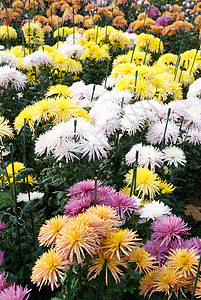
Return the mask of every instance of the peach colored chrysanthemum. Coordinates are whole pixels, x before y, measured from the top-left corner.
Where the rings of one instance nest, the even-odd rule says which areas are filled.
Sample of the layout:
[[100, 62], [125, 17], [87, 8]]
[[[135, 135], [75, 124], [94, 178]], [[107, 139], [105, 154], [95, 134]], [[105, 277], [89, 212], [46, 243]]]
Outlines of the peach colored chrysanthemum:
[[140, 274], [143, 270], [146, 273], [150, 272], [150, 270], [154, 268], [156, 263], [156, 257], [152, 256], [146, 251], [142, 248], [138, 246], [137, 245], [129, 254], [129, 256], [128, 261], [131, 262], [136, 263], [136, 267], [135, 271], [137, 271], [139, 268], [139, 272]]
[[74, 224], [67, 226], [66, 226], [60, 231], [60, 235], [57, 237], [55, 249], [62, 253], [66, 259], [72, 262], [76, 259], [78, 263], [82, 263], [86, 253], [87, 253], [92, 256], [99, 250], [99, 246], [97, 243], [98, 237], [97, 233], [88, 226], [82, 223], [80, 224]]
[[40, 247], [41, 245], [45, 245], [48, 246], [55, 243], [55, 241], [61, 230], [66, 224], [68, 220], [68, 219], [65, 215], [63, 216], [58, 215], [45, 222], [47, 223], [43, 225], [40, 229], [40, 230], [38, 238]]

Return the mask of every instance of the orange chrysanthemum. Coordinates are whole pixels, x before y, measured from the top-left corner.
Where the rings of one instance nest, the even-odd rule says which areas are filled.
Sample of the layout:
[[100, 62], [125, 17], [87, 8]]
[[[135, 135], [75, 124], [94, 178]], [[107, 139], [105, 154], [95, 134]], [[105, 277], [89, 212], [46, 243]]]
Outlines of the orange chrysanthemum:
[[133, 251], [129, 253], [129, 258], [127, 259], [131, 262], [136, 263], [136, 267], [135, 271], [136, 271], [139, 269], [140, 274], [143, 270], [145, 273], [150, 272], [151, 269], [153, 269], [156, 262], [156, 257], [151, 256], [151, 255], [142, 248], [138, 246], [132, 250]]

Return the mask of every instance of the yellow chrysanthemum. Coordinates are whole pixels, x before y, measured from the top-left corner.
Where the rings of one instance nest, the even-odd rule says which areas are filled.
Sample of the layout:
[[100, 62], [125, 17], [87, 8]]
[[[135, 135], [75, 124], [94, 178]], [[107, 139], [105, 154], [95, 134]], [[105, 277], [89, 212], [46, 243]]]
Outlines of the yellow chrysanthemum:
[[14, 137], [13, 132], [13, 130], [8, 124], [9, 121], [4, 118], [5, 117], [0, 116], [0, 140], [2, 144], [2, 140], [4, 136], [9, 136], [7, 137], [12, 138]]
[[25, 107], [15, 119], [14, 123], [14, 127], [18, 134], [24, 125], [24, 121], [26, 118], [26, 124], [28, 124], [30, 128], [31, 131], [34, 132], [34, 127], [33, 114], [34, 116], [33, 106], [30, 105], [30, 106]]
[[136, 246], [138, 241], [136, 232], [131, 231], [133, 230], [125, 229], [120, 229], [119, 231], [109, 234], [103, 243], [103, 249], [105, 249], [105, 254], [110, 258], [112, 258], [115, 254], [120, 261], [122, 255], [126, 255], [129, 256], [129, 252], [133, 250]]
[[138, 35], [135, 39], [135, 44], [137, 45], [141, 43], [148, 43], [155, 38], [153, 35], [149, 34], [142, 33]]
[[129, 251], [129, 256], [128, 261], [134, 263], [136, 263], [136, 267], [135, 271], [139, 269], [140, 274], [143, 270], [146, 273], [152, 271], [150, 270], [155, 268], [156, 259], [157, 258], [152, 256], [142, 248], [138, 246], [137, 245], [130, 253]]
[[186, 278], [187, 278], [192, 275], [195, 277], [197, 272], [198, 264], [199, 260], [199, 256], [196, 251], [192, 249], [188, 249], [184, 248], [185, 249], [172, 249], [168, 257], [168, 263], [170, 266], [176, 270]]
[[173, 293], [177, 296], [179, 291], [181, 291], [183, 286], [187, 283], [185, 279], [181, 274], [181, 273], [176, 270], [176, 269], [171, 267], [168, 265], [163, 265], [158, 271], [155, 275], [154, 281], [153, 284], [154, 291], [159, 292], [165, 292], [166, 295], [168, 295], [168, 299], [171, 299], [171, 297]]
[[160, 56], [160, 57], [157, 62], [157, 64], [161, 65], [160, 64], [172, 65], [176, 65], [177, 59], [178, 61], [178, 56], [172, 53], [167, 53], [165, 54]]
[[31, 281], [35, 284], [40, 287], [41, 290], [42, 285], [50, 284], [51, 285], [51, 289], [54, 290], [54, 285], [57, 287], [58, 276], [62, 279], [62, 276], [65, 274], [61, 271], [65, 268], [66, 262], [63, 261], [62, 257], [58, 252], [53, 249], [52, 249], [47, 252], [42, 254], [38, 260], [36, 261], [35, 265], [32, 270]]
[[53, 66], [54, 68], [60, 70], [58, 71], [63, 71], [77, 74], [78, 73], [82, 71], [82, 67], [81, 63], [70, 58], [65, 54], [61, 53], [55, 53], [57, 54], [53, 55], [52, 60]]
[[176, 80], [180, 82], [180, 84], [181, 84], [185, 87], [186, 87], [195, 81], [195, 79], [192, 73], [191, 74], [187, 71], [182, 70], [178, 70]]
[[[69, 35], [73, 33], [73, 28], [66, 27], [63, 27], [56, 29], [53, 34], [54, 38], [57, 38], [58, 34], [59, 36], [60, 37], [64, 37], [62, 36], [67, 37], [65, 36]], [[75, 31], [76, 32], [77, 32], [76, 28]]]
[[184, 99], [183, 98], [183, 94], [181, 86], [181, 84], [175, 81], [173, 81], [171, 82], [171, 86], [172, 88], [174, 93], [173, 98], [175, 100], [179, 99], [178, 100]]
[[144, 296], [145, 297], [146, 297], [148, 293], [152, 290], [153, 290], [153, 285], [155, 277], [158, 271], [157, 269], [150, 271], [140, 279], [140, 285], [139, 290], [140, 290], [139, 294]]
[[168, 193], [168, 194], [173, 192], [174, 191], [176, 187], [172, 186], [174, 185], [170, 183], [169, 184], [165, 181], [159, 180], [160, 182], [159, 188], [160, 188], [162, 194]]
[[[141, 65], [145, 63], [147, 66], [151, 61], [152, 57], [150, 53], [145, 54], [147, 53], [140, 51], [135, 51], [133, 55], [133, 57], [132, 62], [136, 65]], [[128, 55], [129, 59], [129, 61], [131, 60], [132, 52], [133, 51], [129, 51], [127, 55]]]
[[[140, 196], [144, 197], [146, 194], [150, 198], [152, 199], [154, 196], [159, 190], [159, 186], [160, 184], [159, 179], [156, 173], [146, 168], [140, 167], [137, 168], [136, 183], [136, 191], [138, 191], [138, 196]], [[133, 176], [133, 170], [131, 169], [126, 175], [126, 183], [130, 185], [131, 185]]]
[[120, 281], [120, 279], [118, 275], [122, 276], [124, 275], [122, 271], [119, 268], [119, 266], [121, 266], [125, 268], [127, 268], [127, 264], [121, 260], [118, 259], [116, 255], [115, 254], [112, 258], [108, 258], [106, 254], [101, 250], [98, 254], [98, 258], [91, 260], [91, 261], [93, 265], [89, 268], [89, 272], [87, 276], [88, 278], [94, 271], [94, 274], [89, 280], [96, 278], [99, 275], [103, 268], [105, 262], [106, 260], [106, 276], [105, 274], [106, 285], [108, 285], [108, 270], [110, 271], [116, 282], [117, 283], [121, 282]]
[[10, 39], [15, 39], [17, 38], [17, 34], [16, 30], [13, 27], [9, 26], [3, 25], [1, 26], [0, 27], [0, 38], [1, 40]]
[[9, 53], [11, 53], [15, 55], [16, 57], [21, 58], [25, 58], [23, 57], [29, 54], [29, 53], [27, 48], [20, 45], [13, 47], [9, 50]]
[[160, 74], [156, 75], [152, 78], [151, 77], [151, 82], [155, 88], [156, 92], [162, 99], [166, 100], [168, 95], [172, 95], [173, 94], [173, 90], [171, 85], [172, 81], [170, 79], [172, 78], [168, 78], [168, 75], [170, 74], [165, 73], [164, 74]]
[[69, 219], [65, 216], [62, 216], [58, 215], [46, 221], [44, 225], [40, 228], [39, 236], [38, 237], [40, 247], [42, 245], [48, 246], [52, 244], [52, 245], [54, 244], [56, 239], [59, 234], [60, 230], [65, 226], [68, 220]]
[[45, 95], [47, 97], [55, 96], [59, 96], [70, 97], [72, 95], [72, 91], [70, 90], [68, 86], [59, 84], [58, 84], [54, 86], [50, 86], [47, 91]]
[[76, 103], [75, 101], [68, 99], [63, 96], [60, 97], [55, 99], [57, 109], [56, 112], [54, 119], [54, 123], [66, 122], [67, 121], [72, 118], [76, 117], [80, 108]]
[[22, 28], [23, 33], [25, 38], [26, 43], [29, 44], [38, 46], [39, 45], [43, 45], [44, 43], [44, 34], [41, 23], [36, 22], [27, 22]]
[[58, 110], [55, 99], [48, 98], [50, 99], [44, 99], [35, 103], [36, 104], [32, 105], [32, 119], [34, 122], [37, 121], [39, 123], [42, 119], [47, 120], [51, 117], [52, 117], [56, 114]]
[[119, 65], [117, 65], [113, 68], [110, 76], [115, 79], [118, 78], [120, 78], [124, 76], [131, 75], [135, 75], [136, 67], [134, 64], [130, 63], [123, 63]]
[[[8, 165], [6, 169], [6, 172], [9, 178], [3, 176], [3, 181], [4, 181], [6, 185], [13, 182], [13, 170], [12, 163]], [[24, 164], [19, 162], [14, 162], [14, 176], [15, 178], [17, 174], [25, 168]], [[33, 180], [33, 176], [29, 174], [28, 173], [27, 179], [25, 181], [26, 183], [28, 178], [28, 183], [31, 184], [37, 183], [37, 182]], [[17, 183], [20, 183], [24, 182], [24, 179], [19, 179], [21, 180], [17, 180]]]

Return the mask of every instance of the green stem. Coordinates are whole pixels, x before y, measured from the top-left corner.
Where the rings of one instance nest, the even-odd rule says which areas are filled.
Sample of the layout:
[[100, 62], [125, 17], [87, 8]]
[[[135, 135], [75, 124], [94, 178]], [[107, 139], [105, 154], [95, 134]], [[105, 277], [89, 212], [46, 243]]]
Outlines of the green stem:
[[137, 165], [138, 161], [139, 151], [136, 151], [136, 157], [135, 161], [133, 165], [133, 173], [130, 192], [130, 197], [131, 197], [133, 193], [133, 191], [135, 195], [136, 183], [137, 169]]
[[201, 263], [201, 254], [200, 256], [198, 266], [196, 276], [194, 285], [193, 290], [192, 297], [191, 295], [191, 300], [195, 299], [194, 298], [194, 296], [196, 288], [199, 275]]
[[94, 84], [91, 97], [91, 101], [90, 102], [94, 101], [93, 100], [93, 98], [95, 90], [96, 85]]
[[146, 49], [144, 60], [143, 65], [146, 63], [146, 59], [148, 51], [149, 45], [149, 44], [148, 42]]
[[107, 259], [105, 259], [103, 267], [101, 274], [101, 277], [100, 278], [98, 290], [96, 300], [99, 300], [100, 295], [102, 288], [104, 276], [107, 264]]
[[133, 45], [133, 46], [131, 58], [130, 63], [132, 63], [135, 50], [136, 46], [136, 44]]
[[196, 58], [198, 52], [198, 48], [196, 51], [195, 57], [194, 55], [193, 63], [190, 70], [189, 74], [191, 74], [193, 68]]
[[67, 295], [66, 300], [70, 300], [71, 285], [72, 279], [73, 265], [70, 265], [70, 270], [68, 282], [67, 289]]

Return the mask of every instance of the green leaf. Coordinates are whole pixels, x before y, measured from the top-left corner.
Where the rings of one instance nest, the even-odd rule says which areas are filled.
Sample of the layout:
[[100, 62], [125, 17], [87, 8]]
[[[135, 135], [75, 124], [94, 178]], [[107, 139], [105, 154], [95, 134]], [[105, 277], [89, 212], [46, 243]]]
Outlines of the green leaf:
[[17, 174], [15, 178], [17, 182], [18, 181], [19, 181], [26, 178], [26, 175], [30, 172], [34, 171], [34, 169], [30, 168], [26, 168], [24, 169]]

